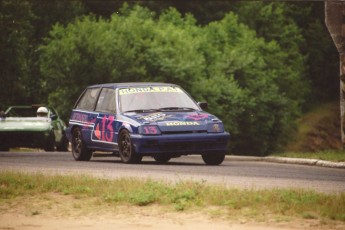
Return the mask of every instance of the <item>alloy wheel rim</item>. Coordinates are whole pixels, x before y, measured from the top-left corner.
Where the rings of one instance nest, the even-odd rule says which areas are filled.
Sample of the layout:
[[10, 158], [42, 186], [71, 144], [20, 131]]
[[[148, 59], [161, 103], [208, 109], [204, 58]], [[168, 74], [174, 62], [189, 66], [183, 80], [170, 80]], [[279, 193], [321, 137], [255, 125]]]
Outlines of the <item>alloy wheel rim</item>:
[[124, 156], [127, 160], [130, 156], [131, 149], [131, 145], [128, 135], [124, 135], [122, 138], [121, 144], [122, 146], [122, 152], [123, 158]]
[[74, 143], [75, 147], [74, 149], [75, 151], [76, 154], [77, 152], [78, 156], [81, 151], [81, 142], [82, 142], [81, 138], [81, 134], [78, 130], [74, 140], [75, 144]]

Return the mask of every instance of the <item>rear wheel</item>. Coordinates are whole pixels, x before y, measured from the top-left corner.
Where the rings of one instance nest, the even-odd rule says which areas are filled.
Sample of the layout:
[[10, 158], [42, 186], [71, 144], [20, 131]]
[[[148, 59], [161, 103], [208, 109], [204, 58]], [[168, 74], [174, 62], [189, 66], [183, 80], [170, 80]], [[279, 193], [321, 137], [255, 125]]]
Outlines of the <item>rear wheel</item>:
[[69, 142], [65, 134], [64, 134], [62, 138], [60, 143], [58, 144], [56, 148], [58, 152], [59, 151], [68, 151], [68, 148]]
[[92, 155], [92, 151], [87, 148], [83, 139], [82, 133], [80, 129], [81, 128], [74, 128], [72, 134], [72, 154], [75, 160], [80, 161], [88, 161], [91, 159]]
[[225, 154], [223, 153], [204, 153], [206, 154], [202, 154], [202, 158], [204, 162], [208, 165], [217, 165], [221, 164], [224, 160], [225, 158]]
[[122, 162], [130, 164], [131, 163], [140, 163], [142, 159], [142, 156], [136, 153], [134, 149], [131, 141], [129, 132], [126, 130], [124, 130], [120, 132], [119, 139], [118, 144], [119, 142], [119, 154], [122, 161]]
[[55, 150], [55, 136], [53, 132], [54, 131], [52, 131], [47, 139], [45, 144], [44, 146], [44, 150], [50, 152], [51, 152]]
[[0, 146], [0, 151], [8, 151], [11, 149], [9, 147], [5, 146]]

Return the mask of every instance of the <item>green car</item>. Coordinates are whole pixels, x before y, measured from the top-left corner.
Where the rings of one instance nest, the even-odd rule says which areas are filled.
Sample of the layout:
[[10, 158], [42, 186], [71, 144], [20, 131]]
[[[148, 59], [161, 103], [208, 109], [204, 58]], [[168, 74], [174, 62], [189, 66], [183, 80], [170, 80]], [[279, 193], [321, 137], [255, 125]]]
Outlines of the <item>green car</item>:
[[31, 106], [11, 106], [4, 112], [0, 112], [0, 151], [9, 151], [10, 148], [20, 147], [37, 148], [41, 148], [47, 151], [68, 151], [68, 147], [69, 143], [66, 137], [65, 132], [66, 125], [59, 117], [56, 111], [52, 107], [37, 105], [33, 105]]

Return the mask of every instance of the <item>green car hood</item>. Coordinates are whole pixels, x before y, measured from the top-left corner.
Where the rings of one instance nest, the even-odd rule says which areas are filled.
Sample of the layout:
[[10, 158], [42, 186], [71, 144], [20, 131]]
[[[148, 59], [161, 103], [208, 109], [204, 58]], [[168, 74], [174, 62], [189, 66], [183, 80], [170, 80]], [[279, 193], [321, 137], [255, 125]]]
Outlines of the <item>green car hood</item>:
[[51, 126], [51, 119], [49, 118], [34, 118], [36, 117], [30, 118], [17, 118], [7, 117], [9, 118], [1, 119], [0, 122], [0, 132], [5, 131], [46, 131], [50, 130]]

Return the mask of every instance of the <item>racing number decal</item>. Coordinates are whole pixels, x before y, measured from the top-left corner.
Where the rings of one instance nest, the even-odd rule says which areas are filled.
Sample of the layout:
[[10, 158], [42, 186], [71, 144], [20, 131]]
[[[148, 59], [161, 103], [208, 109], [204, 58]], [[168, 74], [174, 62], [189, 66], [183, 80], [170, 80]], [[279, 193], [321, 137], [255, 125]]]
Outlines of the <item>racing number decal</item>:
[[97, 124], [95, 129], [94, 131], [95, 135], [98, 139], [103, 141], [112, 142], [113, 138], [113, 127], [112, 125], [114, 121], [114, 116], [110, 116], [107, 118], [106, 114], [102, 119], [100, 123]]
[[147, 134], [157, 134], [158, 132], [156, 127], [154, 126], [147, 126], [143, 127], [143, 129], [144, 132], [142, 133]]

